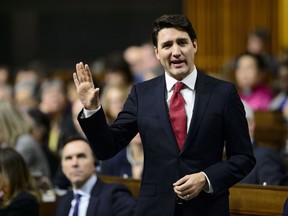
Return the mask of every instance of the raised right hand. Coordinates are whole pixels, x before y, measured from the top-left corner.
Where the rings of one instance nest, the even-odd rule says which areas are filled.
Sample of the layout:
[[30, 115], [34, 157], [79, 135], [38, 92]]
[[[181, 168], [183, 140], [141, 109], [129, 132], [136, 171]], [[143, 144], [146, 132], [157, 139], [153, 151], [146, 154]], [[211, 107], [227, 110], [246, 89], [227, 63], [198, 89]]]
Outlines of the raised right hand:
[[94, 85], [91, 72], [89, 67], [86, 63], [85, 65], [81, 62], [76, 64], [76, 72], [73, 73], [73, 78], [79, 98], [83, 105], [85, 109], [90, 110], [97, 109], [100, 105], [100, 98], [99, 93], [100, 89], [99, 88], [95, 88]]

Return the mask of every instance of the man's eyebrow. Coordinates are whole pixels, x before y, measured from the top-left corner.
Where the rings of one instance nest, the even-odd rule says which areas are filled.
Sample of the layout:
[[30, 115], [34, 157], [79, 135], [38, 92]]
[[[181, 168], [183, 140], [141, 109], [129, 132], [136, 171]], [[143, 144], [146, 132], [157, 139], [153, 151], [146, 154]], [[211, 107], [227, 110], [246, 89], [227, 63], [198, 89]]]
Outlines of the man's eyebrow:
[[[186, 37], [179, 37], [181, 38], [177, 38], [176, 41], [187, 41], [190, 39]], [[172, 40], [169, 40], [165, 41], [160, 44], [161, 46], [172, 43]]]
[[180, 37], [182, 38], [177, 38], [176, 41], [188, 41], [189, 39], [185, 37], [184, 38]]
[[86, 158], [86, 154], [82, 152], [80, 153], [79, 154], [78, 152], [77, 157], [81, 157], [85, 156]]
[[73, 157], [70, 155], [66, 155], [62, 157], [65, 159], [68, 159]]
[[161, 43], [161, 46], [165, 46], [164, 45], [172, 43], [172, 41], [170, 40], [166, 41], [165, 41]]

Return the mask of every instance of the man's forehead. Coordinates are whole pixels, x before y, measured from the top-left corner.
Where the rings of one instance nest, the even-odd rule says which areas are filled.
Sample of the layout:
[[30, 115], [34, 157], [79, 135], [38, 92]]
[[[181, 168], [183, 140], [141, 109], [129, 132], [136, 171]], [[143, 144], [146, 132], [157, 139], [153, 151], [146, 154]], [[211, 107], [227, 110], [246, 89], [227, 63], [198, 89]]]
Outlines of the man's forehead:
[[74, 154], [87, 153], [91, 151], [89, 144], [81, 140], [74, 140], [76, 141], [72, 141], [68, 143], [64, 146], [62, 154], [64, 155], [67, 154]]
[[158, 39], [159, 41], [163, 41], [179, 39], [188, 39], [190, 38], [187, 32], [178, 29], [172, 28], [162, 28], [158, 33]]

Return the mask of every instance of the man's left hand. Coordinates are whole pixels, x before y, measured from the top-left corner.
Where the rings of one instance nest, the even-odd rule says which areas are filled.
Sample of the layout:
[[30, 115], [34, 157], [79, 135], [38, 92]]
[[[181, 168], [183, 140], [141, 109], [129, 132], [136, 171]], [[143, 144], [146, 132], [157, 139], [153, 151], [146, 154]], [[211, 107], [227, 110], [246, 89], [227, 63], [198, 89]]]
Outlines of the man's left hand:
[[178, 197], [184, 200], [189, 200], [195, 198], [203, 189], [207, 183], [207, 181], [205, 175], [202, 173], [200, 172], [198, 173], [187, 175], [180, 179], [176, 182], [173, 184], [174, 190]]

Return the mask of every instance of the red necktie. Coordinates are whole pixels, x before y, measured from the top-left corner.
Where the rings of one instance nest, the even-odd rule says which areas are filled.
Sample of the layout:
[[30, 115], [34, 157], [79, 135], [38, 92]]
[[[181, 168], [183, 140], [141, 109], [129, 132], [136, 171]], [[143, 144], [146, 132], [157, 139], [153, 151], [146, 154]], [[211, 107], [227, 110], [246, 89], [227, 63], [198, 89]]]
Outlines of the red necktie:
[[185, 110], [185, 101], [180, 91], [184, 84], [182, 82], [178, 82], [174, 85], [174, 89], [173, 94], [171, 98], [170, 105], [170, 119], [174, 133], [178, 146], [180, 150], [182, 149], [186, 138], [187, 130], [187, 118]]

